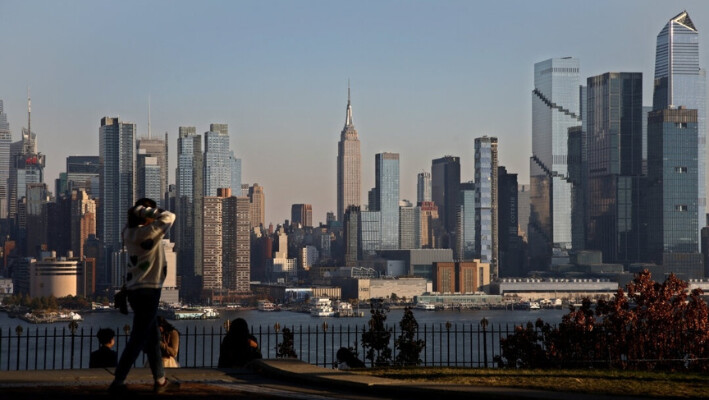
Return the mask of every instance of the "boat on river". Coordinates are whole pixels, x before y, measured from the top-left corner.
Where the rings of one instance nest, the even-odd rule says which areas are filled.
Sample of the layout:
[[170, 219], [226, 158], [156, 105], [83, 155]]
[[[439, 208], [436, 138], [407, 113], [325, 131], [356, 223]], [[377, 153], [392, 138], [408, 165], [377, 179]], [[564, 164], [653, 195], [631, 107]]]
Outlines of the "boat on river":
[[61, 312], [33, 313], [29, 312], [19, 316], [21, 317], [19, 318], [27, 322], [38, 324], [39, 323], [45, 323], [68, 322], [74, 321], [78, 322], [84, 320], [79, 314], [72, 311], [68, 313]]
[[168, 319], [175, 320], [195, 320], [218, 319], [220, 316], [218, 312], [213, 308], [163, 308], [159, 309], [158, 314]]
[[436, 310], [436, 306], [434, 304], [430, 303], [421, 302], [416, 304], [415, 308], [419, 310], [431, 311], [435, 311]]
[[329, 298], [321, 297], [316, 297], [311, 300], [310, 312], [312, 316], [319, 317], [331, 317], [335, 315], [335, 312], [332, 307], [332, 302]]
[[278, 311], [278, 307], [273, 303], [269, 301], [265, 300], [259, 300], [258, 303], [258, 310], [261, 311], [271, 312], [274, 311]]

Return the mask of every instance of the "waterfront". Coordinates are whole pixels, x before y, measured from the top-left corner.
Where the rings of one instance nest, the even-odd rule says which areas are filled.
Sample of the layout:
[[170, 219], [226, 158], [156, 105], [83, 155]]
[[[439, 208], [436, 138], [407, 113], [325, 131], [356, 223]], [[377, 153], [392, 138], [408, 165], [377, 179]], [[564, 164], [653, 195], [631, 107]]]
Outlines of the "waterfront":
[[[364, 358], [361, 346], [361, 335], [367, 329], [369, 314], [368, 309], [363, 317], [337, 318], [317, 318], [308, 314], [285, 311], [277, 312], [265, 312], [254, 310], [221, 310], [221, 318], [212, 320], [171, 321], [180, 332], [181, 342], [178, 360], [183, 367], [215, 367], [218, 361], [220, 344], [225, 332], [225, 321], [240, 317], [247, 320], [259, 342], [264, 358], [275, 358], [279, 343], [283, 343], [283, 330], [288, 327], [293, 334], [293, 346], [299, 359], [311, 364], [332, 367], [336, 350], [340, 347], [353, 347]], [[567, 310], [541, 310], [531, 311], [493, 310], [433, 311], [413, 310], [419, 325], [417, 337], [424, 340], [426, 346], [420, 357], [423, 365], [481, 367], [493, 366], [494, 357], [500, 353], [500, 339], [513, 332], [514, 326], [541, 318], [546, 322], [558, 323]], [[100, 328], [112, 327], [117, 332], [116, 349], [119, 353], [125, 345], [133, 315], [123, 315], [113, 310], [83, 314], [84, 319], [72, 333], [68, 323], [32, 324], [0, 312], [0, 370], [70, 369], [87, 367], [89, 353], [97, 347], [95, 333]], [[386, 324], [392, 331], [390, 347], [401, 332], [398, 326], [404, 310], [398, 309], [388, 312]], [[486, 326], [479, 322], [484, 318], [488, 321]], [[142, 366], [144, 361], [139, 360], [137, 364]]]

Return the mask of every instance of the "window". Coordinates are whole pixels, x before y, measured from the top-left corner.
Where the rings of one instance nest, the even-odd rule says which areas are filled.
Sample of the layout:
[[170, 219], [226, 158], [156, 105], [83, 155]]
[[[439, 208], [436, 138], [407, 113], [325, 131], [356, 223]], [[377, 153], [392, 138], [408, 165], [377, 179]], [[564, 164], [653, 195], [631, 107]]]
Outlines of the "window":
[[675, 167], [675, 172], [681, 174], [686, 173], [688, 172], [688, 168], [686, 167]]
[[686, 205], [675, 205], [675, 210], [680, 212], [684, 212], [688, 211], [688, 206]]

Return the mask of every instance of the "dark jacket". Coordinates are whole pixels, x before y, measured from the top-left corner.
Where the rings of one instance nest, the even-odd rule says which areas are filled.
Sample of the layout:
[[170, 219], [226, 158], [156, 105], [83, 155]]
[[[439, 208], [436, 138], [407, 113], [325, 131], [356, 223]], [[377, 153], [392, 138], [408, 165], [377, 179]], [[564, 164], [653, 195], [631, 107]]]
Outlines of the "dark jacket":
[[114, 351], [105, 346], [100, 346], [98, 350], [95, 351], [90, 354], [89, 368], [99, 368], [116, 367], [117, 363], [117, 352]]

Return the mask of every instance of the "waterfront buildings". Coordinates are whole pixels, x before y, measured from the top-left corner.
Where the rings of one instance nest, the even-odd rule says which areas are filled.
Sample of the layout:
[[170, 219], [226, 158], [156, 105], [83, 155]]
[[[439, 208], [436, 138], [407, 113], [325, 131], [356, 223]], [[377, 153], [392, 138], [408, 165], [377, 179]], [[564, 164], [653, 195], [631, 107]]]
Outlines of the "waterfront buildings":
[[[706, 78], [705, 70], [700, 68], [699, 61], [699, 34], [688, 13], [684, 11], [668, 21], [657, 36], [655, 66], [653, 101], [653, 110], [663, 110], [672, 106], [676, 107], [683, 106], [688, 109], [697, 109], [697, 147], [698, 151], [697, 156], [698, 169], [697, 180], [698, 189], [697, 210], [697, 227], [705, 226], [706, 198]], [[699, 228], [695, 233], [699, 240]]]
[[533, 268], [546, 269], [550, 263], [552, 254], [564, 254], [571, 248], [572, 240], [571, 212], [572, 208], [571, 193], [572, 185], [569, 181], [567, 172], [568, 128], [579, 125], [581, 121], [579, 87], [579, 60], [571, 57], [547, 59], [534, 65], [534, 89], [532, 93], [532, 155], [530, 161], [530, 201], [531, 205], [529, 226], [530, 254]]
[[350, 91], [348, 87], [348, 96], [345, 125], [340, 134], [340, 140], [338, 144], [337, 167], [337, 220], [342, 221], [346, 210], [350, 206], [361, 206], [361, 163], [360, 144], [357, 131], [354, 126], [352, 116], [352, 110], [350, 98]]
[[642, 253], [641, 192], [642, 160], [642, 73], [618, 73], [611, 72], [588, 78], [587, 84], [588, 114], [587, 128], [589, 219], [586, 248], [603, 252], [603, 261], [607, 263], [622, 263], [639, 262]]

